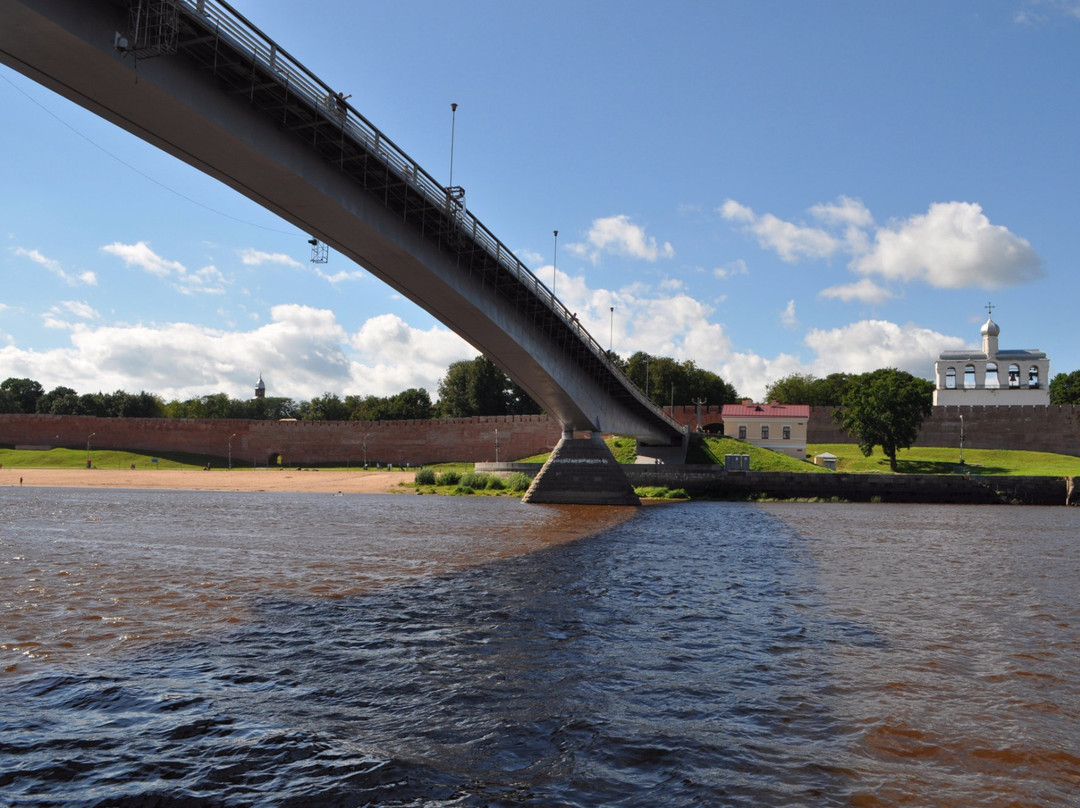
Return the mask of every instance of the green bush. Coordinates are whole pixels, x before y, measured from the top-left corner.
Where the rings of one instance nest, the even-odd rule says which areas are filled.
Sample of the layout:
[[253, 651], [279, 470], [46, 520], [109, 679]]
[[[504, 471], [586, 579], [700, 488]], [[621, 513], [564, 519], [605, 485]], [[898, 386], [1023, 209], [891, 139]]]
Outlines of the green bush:
[[415, 473], [414, 479], [414, 483], [418, 485], [436, 485], [436, 475], [433, 469], [421, 469]]
[[442, 486], [458, 485], [461, 479], [461, 474], [456, 471], [446, 471], [437, 475], [437, 479], [436, 484]]
[[505, 480], [506, 487], [513, 492], [523, 492], [527, 490], [531, 483], [530, 477], [522, 472], [513, 472]]
[[504, 490], [506, 487], [505, 483], [501, 477], [497, 475], [492, 475], [488, 482], [488, 488], [491, 490]]
[[460, 484], [464, 487], [468, 487], [477, 490], [482, 490], [488, 487], [491, 478], [488, 474], [476, 472], [468, 472], [461, 477]]
[[685, 489], [677, 489], [669, 490], [666, 495], [666, 498], [671, 499], [689, 499], [689, 496]]
[[470, 495], [475, 493], [474, 489], [468, 486], [464, 485], [459, 485], [451, 492], [455, 495]]

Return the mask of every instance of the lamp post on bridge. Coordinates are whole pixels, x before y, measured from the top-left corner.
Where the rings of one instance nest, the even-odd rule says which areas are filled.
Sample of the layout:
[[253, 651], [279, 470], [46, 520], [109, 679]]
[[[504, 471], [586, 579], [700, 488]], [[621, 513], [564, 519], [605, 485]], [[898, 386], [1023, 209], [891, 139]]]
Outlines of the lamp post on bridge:
[[557, 245], [558, 231], [557, 229], [553, 231], [554, 235], [553, 269], [553, 281], [551, 290], [554, 298], [555, 292], [557, 265]]

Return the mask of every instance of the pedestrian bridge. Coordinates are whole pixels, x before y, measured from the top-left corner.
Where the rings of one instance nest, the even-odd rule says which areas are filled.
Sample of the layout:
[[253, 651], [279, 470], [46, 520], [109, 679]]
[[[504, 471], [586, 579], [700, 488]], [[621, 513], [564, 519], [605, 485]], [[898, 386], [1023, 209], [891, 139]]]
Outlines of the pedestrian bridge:
[[444, 187], [347, 102], [335, 100], [336, 91], [227, 4], [218, 0], [0, 0], [0, 62], [223, 182], [349, 258], [426, 310], [489, 357], [564, 426], [564, 431], [601, 431], [635, 436], [645, 444], [671, 447], [683, 443], [684, 431], [625, 377], [569, 310], [465, 207], [460, 189]]

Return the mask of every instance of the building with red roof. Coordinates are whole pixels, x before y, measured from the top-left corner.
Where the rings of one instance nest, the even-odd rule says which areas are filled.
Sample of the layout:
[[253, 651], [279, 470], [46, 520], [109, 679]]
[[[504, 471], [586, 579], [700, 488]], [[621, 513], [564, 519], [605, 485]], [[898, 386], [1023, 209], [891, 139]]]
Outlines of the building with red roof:
[[757, 404], [747, 399], [741, 404], [728, 404], [723, 406], [721, 414], [725, 436], [745, 441], [750, 444], [783, 453], [801, 460], [806, 460], [807, 431], [810, 415], [810, 405]]

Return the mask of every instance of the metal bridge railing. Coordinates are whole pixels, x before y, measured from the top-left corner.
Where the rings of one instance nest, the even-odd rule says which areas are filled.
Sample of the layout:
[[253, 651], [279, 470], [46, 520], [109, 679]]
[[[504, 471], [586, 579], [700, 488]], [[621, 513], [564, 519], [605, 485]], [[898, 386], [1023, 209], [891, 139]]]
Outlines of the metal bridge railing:
[[434, 204], [445, 207], [460, 220], [461, 229], [492, 256], [502, 267], [545, 302], [640, 403], [679, 432], [684, 428], [650, 400], [611, 360], [608, 354], [549, 288], [541, 281], [478, 219], [449, 195], [449, 191], [352, 106], [336, 99], [334, 90], [223, 0], [175, 0], [178, 6], [217, 30], [218, 34], [228, 38], [233, 46], [249, 54], [254, 61], [278, 76], [291, 93], [300, 95], [358, 140]]

